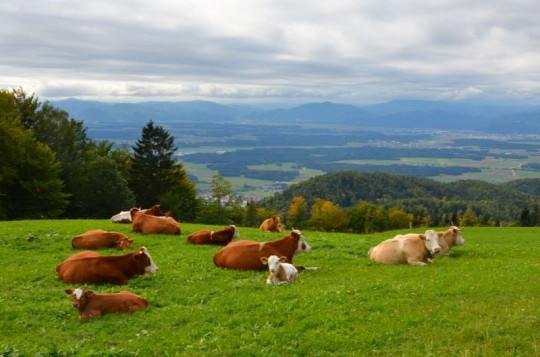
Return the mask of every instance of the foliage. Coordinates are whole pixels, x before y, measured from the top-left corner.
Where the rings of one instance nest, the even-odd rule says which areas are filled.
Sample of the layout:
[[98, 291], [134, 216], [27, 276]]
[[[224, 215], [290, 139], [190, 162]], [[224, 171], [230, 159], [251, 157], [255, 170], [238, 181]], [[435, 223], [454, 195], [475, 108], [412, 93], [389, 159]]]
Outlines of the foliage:
[[[151, 355], [175, 356], [190, 355], [221, 356], [245, 355], [338, 356], [537, 356], [539, 349], [540, 285], [531, 283], [531, 278], [540, 274], [537, 258], [540, 254], [540, 228], [468, 228], [464, 230], [465, 246], [453, 248], [449, 257], [436, 257], [430, 267], [386, 266], [369, 262], [366, 253], [371, 246], [402, 231], [363, 235], [307, 231], [302, 231], [313, 251], [295, 258], [295, 263], [322, 267], [319, 271], [301, 271], [297, 283], [280, 286], [266, 286], [265, 281], [268, 273], [225, 270], [214, 267], [211, 257], [222, 247], [189, 245], [182, 237], [133, 234], [129, 225], [112, 224], [109, 220], [41, 220], [0, 222], [3, 269], [0, 276], [2, 316], [0, 354], [29, 356], [38, 355]], [[127, 286], [95, 285], [84, 286], [99, 293], [110, 293], [128, 290], [149, 299], [149, 309], [129, 315], [108, 315], [85, 322], [78, 321], [76, 311], [62, 290], [77, 286], [63, 283], [55, 276], [54, 267], [74, 252], [70, 245], [71, 237], [93, 228], [120, 231], [135, 239], [135, 247], [146, 245], [159, 268], [159, 273], [133, 278]], [[283, 236], [259, 232], [256, 228], [239, 227], [241, 239], [251, 239], [262, 242]], [[221, 225], [184, 224], [182, 236], [201, 229], [220, 230]], [[105, 249], [102, 254], [120, 254], [114, 249]]]
[[149, 207], [158, 202], [160, 197], [170, 189], [173, 175], [175, 174], [174, 167], [176, 164], [173, 157], [175, 151], [174, 142], [174, 138], [170, 135], [169, 131], [160, 126], [155, 126], [153, 121], [149, 121], [142, 130], [142, 135], [133, 147], [134, 152], [130, 170], [130, 179], [129, 184], [132, 190], [135, 194], [138, 205], [145, 207]]
[[447, 225], [449, 220], [443, 222], [443, 217], [449, 217], [453, 215], [462, 214], [470, 207], [485, 222], [495, 222], [504, 221], [510, 223], [518, 222], [524, 204], [534, 204], [539, 201], [539, 197], [534, 197], [503, 185], [497, 185], [475, 180], [465, 180], [448, 183], [443, 183], [428, 179], [377, 173], [361, 173], [346, 171], [321, 175], [293, 185], [282, 192], [261, 201], [258, 205], [271, 207], [285, 213], [295, 195], [304, 197], [310, 208], [317, 198], [321, 197], [341, 207], [348, 208], [353, 207], [363, 200], [386, 209], [397, 209], [413, 215], [415, 227], [428, 222], [432, 225]]
[[86, 164], [86, 170], [85, 179], [81, 184], [80, 192], [85, 204], [80, 210], [84, 217], [93, 218], [107, 218], [127, 208], [135, 207], [135, 198], [126, 181], [117, 168], [115, 161], [107, 157], [101, 156]]
[[52, 218], [59, 216], [68, 204], [67, 195], [62, 192], [63, 184], [59, 177], [61, 170], [60, 166], [49, 147], [37, 141], [30, 130], [24, 128], [20, 123], [20, 114], [14, 104], [13, 95], [5, 91], [0, 91], [0, 219], [13, 219], [47, 217]]
[[349, 223], [349, 218], [342, 209], [331, 202], [317, 197], [311, 209], [310, 216], [306, 224], [311, 230], [328, 231], [345, 231]]
[[305, 200], [302, 196], [295, 196], [292, 200], [287, 212], [287, 219], [289, 226], [301, 229], [304, 228], [305, 223], [307, 219], [308, 209], [307, 204]]

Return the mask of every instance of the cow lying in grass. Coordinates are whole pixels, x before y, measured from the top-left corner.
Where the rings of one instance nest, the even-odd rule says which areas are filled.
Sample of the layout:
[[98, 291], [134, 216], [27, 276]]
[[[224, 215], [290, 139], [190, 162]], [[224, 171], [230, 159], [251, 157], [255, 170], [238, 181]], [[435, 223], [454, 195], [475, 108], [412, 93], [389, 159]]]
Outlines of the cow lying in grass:
[[416, 234], [412, 233], [403, 235], [398, 235], [393, 238], [385, 240], [378, 245], [370, 249], [368, 253], [369, 258], [373, 261], [385, 264], [406, 264], [424, 266], [431, 262], [431, 258], [440, 251], [437, 233], [432, 230], [428, 230], [423, 234]]
[[279, 257], [275, 255], [272, 255], [267, 258], [265, 257], [261, 257], [261, 262], [266, 265], [268, 265], [268, 269], [270, 273], [267, 279], [266, 283], [270, 285], [277, 285], [284, 284], [295, 281], [298, 275], [298, 271], [295, 266], [291, 264], [286, 262], [287, 258], [285, 256]]
[[191, 233], [187, 238], [187, 241], [194, 244], [201, 244], [226, 245], [230, 243], [233, 239], [239, 237], [239, 233], [237, 227], [234, 225], [230, 225], [219, 231], [203, 230]]
[[149, 301], [137, 295], [127, 291], [121, 291], [120, 293], [110, 294], [97, 294], [91, 290], [85, 291], [79, 288], [74, 290], [70, 289], [63, 290], [66, 294], [71, 296], [73, 305], [79, 312], [78, 319], [83, 321], [92, 318], [101, 316], [105, 314], [118, 313], [129, 313], [146, 309]]
[[177, 235], [181, 234], [181, 230], [180, 225], [175, 219], [171, 217], [148, 215], [132, 209], [132, 232], [137, 232], [145, 234], [166, 234]]
[[56, 267], [56, 271], [60, 279], [66, 283], [93, 284], [103, 284], [107, 283], [119, 285], [127, 284], [131, 278], [148, 273], [156, 273], [158, 269], [151, 257], [146, 247], [141, 247], [137, 251], [123, 255], [117, 256], [104, 256], [92, 251], [84, 251], [73, 255], [69, 257], [62, 263]]
[[[297, 230], [293, 230], [290, 234], [280, 239], [266, 242], [260, 242], [248, 240], [235, 241], [230, 243], [215, 254], [213, 258], [214, 263], [217, 267], [240, 270], [265, 270], [268, 268], [262, 263], [261, 258], [271, 256], [269, 255], [285, 256], [288, 263], [292, 263], [293, 258], [297, 253], [311, 252], [311, 247], [309, 246], [301, 232]], [[313, 267], [309, 267], [297, 266], [297, 269], [305, 269], [316, 270], [319, 268]]]
[[273, 215], [273, 216], [264, 220], [259, 227], [260, 231], [267, 232], [281, 232], [284, 230], [283, 229], [281, 225], [281, 218], [277, 215]]
[[124, 233], [107, 231], [100, 229], [95, 229], [86, 232], [73, 238], [71, 242], [74, 249], [89, 249], [93, 250], [103, 248], [117, 248], [121, 250], [126, 250], [131, 248], [133, 241], [123, 234]]
[[449, 250], [455, 245], [459, 246], [464, 245], [465, 241], [462, 236], [459, 228], [455, 226], [451, 226], [447, 231], [443, 232], [437, 232], [438, 237], [439, 241], [440, 249], [439, 255], [445, 255], [445, 256], [449, 255]]

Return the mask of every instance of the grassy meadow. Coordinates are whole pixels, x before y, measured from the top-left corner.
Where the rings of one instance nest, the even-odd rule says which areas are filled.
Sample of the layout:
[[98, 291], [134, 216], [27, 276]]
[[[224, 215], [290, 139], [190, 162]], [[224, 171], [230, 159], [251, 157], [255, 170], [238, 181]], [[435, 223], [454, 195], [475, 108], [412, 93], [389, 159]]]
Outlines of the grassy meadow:
[[[212, 257], [221, 247], [188, 245], [185, 238], [191, 232], [205, 228], [217, 230], [223, 227], [183, 224], [182, 236], [139, 235], [130, 233], [130, 226], [113, 224], [106, 220], [45, 220], [0, 222], [0, 238], [2, 269], [0, 276], [0, 354], [4, 356], [73, 356], [195, 356], [328, 356], [540, 356], [540, 228], [466, 228], [463, 232], [466, 245], [452, 249], [450, 257], [437, 257], [430, 267], [386, 266], [370, 262], [367, 257], [368, 248], [398, 232], [359, 235], [303, 231], [313, 251], [295, 258], [297, 264], [320, 266], [322, 270], [301, 272], [297, 283], [271, 287], [265, 284], [267, 272], [247, 272], [224, 270], [213, 266]], [[134, 249], [142, 245], [146, 246], [160, 270], [157, 274], [138, 277], [121, 287], [109, 285], [84, 287], [100, 293], [109, 293], [128, 290], [149, 299], [149, 309], [132, 314], [108, 315], [85, 322], [77, 321], [77, 313], [63, 289], [77, 287], [61, 282], [56, 275], [54, 267], [76, 251], [69, 246], [72, 237], [93, 228], [120, 231], [135, 239]], [[283, 234], [260, 233], [257, 229], [239, 227], [241, 238], [262, 241], [280, 238]], [[111, 249], [100, 252], [104, 254], [121, 254]]]

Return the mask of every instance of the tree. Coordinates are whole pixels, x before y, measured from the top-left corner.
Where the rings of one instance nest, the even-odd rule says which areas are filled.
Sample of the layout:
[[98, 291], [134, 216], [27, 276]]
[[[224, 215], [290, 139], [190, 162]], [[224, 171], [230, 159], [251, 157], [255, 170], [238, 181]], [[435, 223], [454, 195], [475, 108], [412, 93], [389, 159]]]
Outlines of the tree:
[[298, 228], [303, 228], [307, 218], [307, 210], [308, 208], [307, 203], [302, 196], [295, 196], [292, 201], [289, 207], [288, 212], [288, 222], [291, 227]]
[[396, 209], [391, 209], [388, 211], [389, 223], [389, 229], [397, 229], [408, 228], [412, 222], [414, 218], [412, 214], [409, 214], [404, 211]]
[[155, 126], [153, 121], [149, 121], [142, 130], [142, 136], [133, 147], [134, 154], [130, 170], [130, 176], [129, 185], [135, 195], [138, 205], [145, 207], [149, 207], [159, 202], [161, 196], [170, 190], [173, 182], [178, 182], [175, 178], [175, 162], [173, 155], [175, 151], [174, 142], [174, 138], [170, 135], [169, 131], [160, 126]]
[[82, 182], [81, 193], [84, 200], [85, 204], [81, 209], [85, 217], [100, 218], [107, 218], [120, 211], [135, 206], [135, 198], [133, 193], [129, 188], [127, 182], [117, 169], [115, 161], [107, 157], [101, 156], [86, 165], [86, 179]]
[[50, 148], [35, 140], [32, 131], [25, 129], [21, 122], [21, 116], [15, 102], [14, 94], [0, 89], [0, 219], [42, 218], [40, 217], [55, 218], [63, 212], [68, 204], [67, 195], [62, 192], [63, 184], [59, 177], [61, 169]]
[[478, 224], [478, 218], [476, 214], [472, 208], [468, 207], [462, 216], [460, 222], [461, 220], [461, 225], [466, 226], [477, 226]]
[[251, 201], [247, 203], [247, 205], [245, 209], [243, 223], [242, 225], [246, 227], [258, 227], [257, 209], [253, 200], [249, 200]]
[[231, 183], [222, 176], [218, 174], [214, 174], [212, 177], [211, 187], [212, 191], [212, 196], [219, 207], [220, 206], [222, 199], [232, 194], [233, 192], [232, 188]]
[[316, 198], [313, 207], [312, 207], [310, 216], [307, 222], [307, 226], [311, 229], [325, 231], [345, 231], [349, 223], [349, 219], [343, 210], [329, 201], [320, 198]]
[[159, 197], [159, 202], [165, 207], [173, 213], [174, 217], [183, 222], [191, 222], [195, 221], [201, 209], [202, 204], [202, 200], [197, 198], [197, 192], [195, 184], [190, 181], [182, 165], [178, 164], [173, 167], [173, 174], [171, 180], [171, 184], [169, 188], [164, 194]]

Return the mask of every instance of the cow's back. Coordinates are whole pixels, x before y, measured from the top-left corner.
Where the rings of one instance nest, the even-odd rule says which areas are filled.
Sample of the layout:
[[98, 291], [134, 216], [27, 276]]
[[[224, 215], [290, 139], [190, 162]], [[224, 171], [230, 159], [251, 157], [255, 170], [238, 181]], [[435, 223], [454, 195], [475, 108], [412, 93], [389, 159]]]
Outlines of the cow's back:
[[374, 261], [385, 264], [397, 264], [406, 263], [407, 259], [403, 251], [400, 247], [401, 244], [399, 240], [395, 238], [391, 238], [382, 242], [378, 245], [370, 249], [369, 254], [369, 258]]
[[123, 238], [126, 239], [128, 237], [121, 233], [117, 232], [111, 232], [99, 229], [94, 229], [96, 230], [91, 230], [81, 235], [77, 236], [72, 239], [72, 247], [78, 249], [88, 249], [111, 248], [116, 247], [118, 240]]
[[194, 232], [190, 234], [187, 238], [187, 241], [194, 244], [209, 244], [212, 232], [213, 231], [207, 230], [203, 230], [195, 232]]
[[161, 217], [148, 215], [140, 213], [136, 213], [133, 219], [132, 228], [132, 232], [140, 232], [146, 234], [174, 234], [176, 235], [181, 234], [180, 224], [172, 217]]

